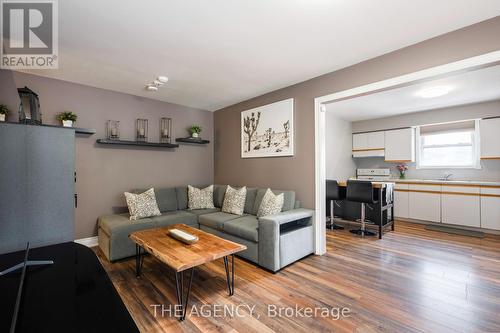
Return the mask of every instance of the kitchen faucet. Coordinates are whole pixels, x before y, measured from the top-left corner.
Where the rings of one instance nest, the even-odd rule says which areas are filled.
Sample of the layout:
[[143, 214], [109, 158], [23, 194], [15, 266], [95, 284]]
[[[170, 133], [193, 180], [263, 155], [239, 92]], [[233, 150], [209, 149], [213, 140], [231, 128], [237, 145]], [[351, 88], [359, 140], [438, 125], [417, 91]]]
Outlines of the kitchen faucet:
[[443, 178], [444, 181], [449, 181], [451, 177], [453, 174], [449, 173], [447, 174], [445, 174]]

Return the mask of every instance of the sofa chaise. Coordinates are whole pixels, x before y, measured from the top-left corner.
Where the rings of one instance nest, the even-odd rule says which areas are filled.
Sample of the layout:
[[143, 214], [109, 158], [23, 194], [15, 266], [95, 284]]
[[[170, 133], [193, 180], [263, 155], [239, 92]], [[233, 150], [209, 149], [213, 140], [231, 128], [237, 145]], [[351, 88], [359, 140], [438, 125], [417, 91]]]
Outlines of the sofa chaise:
[[266, 189], [248, 188], [243, 216], [226, 213], [221, 211], [227, 185], [214, 185], [214, 209], [188, 210], [187, 186], [155, 189], [157, 203], [162, 215], [130, 222], [128, 214], [101, 215], [98, 220], [98, 240], [99, 246], [109, 261], [114, 261], [135, 255], [135, 245], [128, 237], [131, 232], [135, 231], [181, 223], [197, 228], [235, 242], [246, 245], [248, 249], [238, 255], [251, 261], [266, 269], [275, 272], [287, 265], [314, 252], [313, 210], [299, 208], [299, 203], [295, 201], [295, 191], [272, 191], [276, 194], [284, 193], [284, 204], [281, 213], [258, 218], [256, 215]]

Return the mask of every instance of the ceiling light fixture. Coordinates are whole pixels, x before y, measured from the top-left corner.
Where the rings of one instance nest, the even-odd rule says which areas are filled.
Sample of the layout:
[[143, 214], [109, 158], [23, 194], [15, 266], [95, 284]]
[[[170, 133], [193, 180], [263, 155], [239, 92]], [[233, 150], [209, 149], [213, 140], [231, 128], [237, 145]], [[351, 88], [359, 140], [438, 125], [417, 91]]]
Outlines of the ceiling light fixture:
[[163, 86], [167, 81], [168, 83], [168, 77], [164, 76], [158, 76], [157, 80], [156, 78], [152, 83], [146, 85], [146, 90], [151, 91], [149, 92], [154, 92], [158, 91], [161, 86]]
[[450, 86], [435, 86], [433, 87], [428, 87], [416, 92], [416, 95], [423, 98], [433, 98], [442, 96], [447, 94], [454, 89]]

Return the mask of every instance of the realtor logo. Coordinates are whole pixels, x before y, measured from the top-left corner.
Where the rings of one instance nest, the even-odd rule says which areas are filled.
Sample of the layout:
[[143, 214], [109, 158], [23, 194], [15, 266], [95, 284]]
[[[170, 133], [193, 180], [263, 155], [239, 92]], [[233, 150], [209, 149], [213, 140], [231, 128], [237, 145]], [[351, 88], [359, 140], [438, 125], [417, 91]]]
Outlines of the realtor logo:
[[52, 1], [26, 1], [20, 2], [3, 0], [1, 3], [1, 15], [2, 19], [1, 30], [2, 46], [0, 56], [1, 57], [0, 68], [11, 69], [58, 69], [58, 36], [57, 3]]

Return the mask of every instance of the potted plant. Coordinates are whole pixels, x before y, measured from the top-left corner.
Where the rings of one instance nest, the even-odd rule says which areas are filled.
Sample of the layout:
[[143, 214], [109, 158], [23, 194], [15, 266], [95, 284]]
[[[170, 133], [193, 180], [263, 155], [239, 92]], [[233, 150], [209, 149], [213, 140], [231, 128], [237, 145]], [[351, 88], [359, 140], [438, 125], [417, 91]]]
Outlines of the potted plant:
[[74, 122], [75, 123], [77, 119], [77, 115], [75, 113], [68, 111], [66, 111], [59, 114], [58, 113], [57, 119], [61, 121], [64, 128], [65, 127], [73, 127]]
[[199, 134], [202, 132], [202, 128], [198, 125], [192, 125], [189, 129], [190, 134], [191, 132], [191, 137], [195, 138], [199, 138]]
[[9, 110], [6, 105], [2, 105], [4, 104], [0, 105], [0, 121], [4, 122], [5, 120], [6, 122], [6, 116], [8, 115], [9, 111]]
[[400, 174], [400, 179], [405, 179], [406, 175], [405, 177], [405, 174], [408, 169], [408, 166], [405, 164], [400, 164], [395, 167], [398, 169], [398, 170]]

